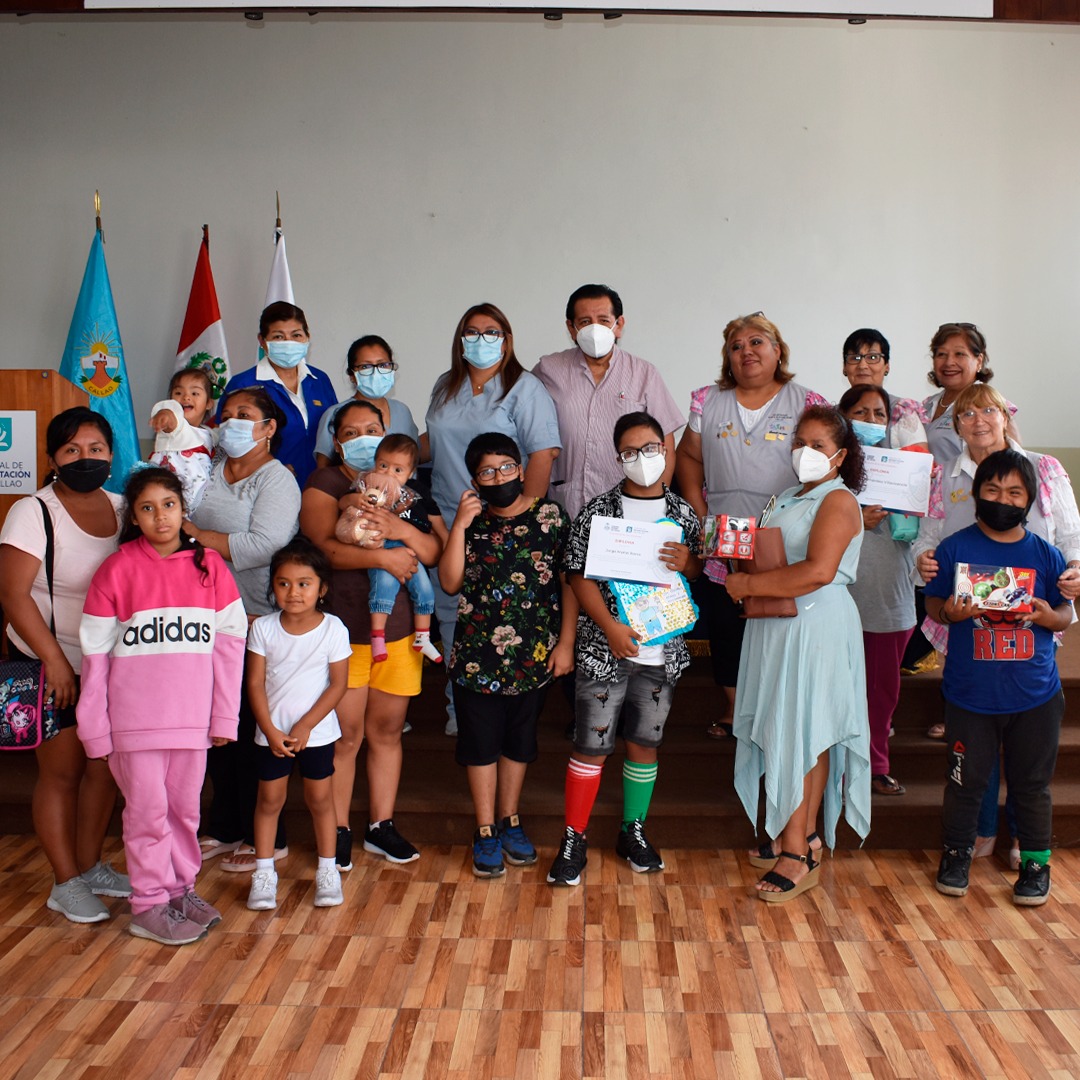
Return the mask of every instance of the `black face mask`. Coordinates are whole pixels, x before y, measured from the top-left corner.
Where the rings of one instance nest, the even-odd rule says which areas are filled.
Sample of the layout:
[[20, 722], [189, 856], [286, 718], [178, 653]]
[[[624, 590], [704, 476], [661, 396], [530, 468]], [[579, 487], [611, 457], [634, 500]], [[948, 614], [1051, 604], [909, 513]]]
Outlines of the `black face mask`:
[[501, 509], [509, 507], [521, 495], [523, 488], [523, 482], [519, 477], [501, 484], [495, 485], [479, 486], [478, 491], [481, 498], [491, 506]]
[[56, 471], [59, 478], [68, 488], [78, 493], [90, 493], [102, 487], [110, 475], [111, 462], [99, 459], [83, 458], [57, 467]]
[[1004, 533], [1026, 523], [1028, 510], [1024, 507], [1020, 507], [976, 497], [976, 505], [975, 509], [976, 517], [992, 531]]

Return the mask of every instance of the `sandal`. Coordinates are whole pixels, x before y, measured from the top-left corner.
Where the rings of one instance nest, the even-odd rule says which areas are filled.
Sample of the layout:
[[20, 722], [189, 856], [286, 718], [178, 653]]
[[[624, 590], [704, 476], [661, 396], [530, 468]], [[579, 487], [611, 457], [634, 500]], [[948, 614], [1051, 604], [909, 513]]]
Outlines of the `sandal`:
[[940, 740], [945, 738], [945, 726], [943, 722], [938, 722], [930, 726], [926, 732], [926, 738]]
[[[756, 852], [750, 854], [748, 858], [750, 865], [760, 869], [772, 869], [777, 863], [779, 856], [773, 852], [772, 842], [761, 844]], [[812, 843], [821, 839], [816, 831], [807, 836], [807, 841], [810, 846], [810, 854], [813, 855]]]
[[889, 774], [877, 774], [872, 776], [871, 787], [874, 794], [886, 796], [897, 796], [904, 795], [906, 791], [905, 787]]
[[804, 878], [797, 883], [774, 870], [769, 871], [759, 880], [763, 883], [776, 886], [779, 891], [756, 890], [758, 898], [768, 903], [785, 903], [819, 884], [819, 873], [820, 863], [813, 860], [810, 854], [797, 855], [783, 850], [777, 858], [787, 858], [793, 861], [805, 863], [810, 868]]
[[710, 738], [718, 740], [725, 740], [733, 738], [733, 724], [726, 722], [719, 722], [709, 725], [706, 729], [706, 735]]

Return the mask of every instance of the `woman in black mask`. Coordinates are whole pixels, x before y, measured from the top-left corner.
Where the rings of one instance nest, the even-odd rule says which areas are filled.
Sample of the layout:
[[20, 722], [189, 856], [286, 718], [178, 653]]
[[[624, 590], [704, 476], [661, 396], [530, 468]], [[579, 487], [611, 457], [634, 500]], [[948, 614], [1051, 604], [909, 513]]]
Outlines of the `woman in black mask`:
[[[87, 761], [75, 729], [81, 658], [79, 631], [86, 593], [96, 568], [117, 548], [123, 499], [102, 489], [111, 469], [113, 435], [107, 420], [85, 407], [75, 407], [54, 416], [47, 429], [46, 444], [51, 483], [11, 507], [0, 534], [0, 603], [8, 620], [8, 655], [42, 660], [47, 695], [52, 697], [56, 722], [36, 751], [39, 773], [31, 804], [35, 829], [56, 879], [46, 905], [77, 924], [107, 920], [111, 914], [99, 896], [125, 897], [131, 893], [128, 878], [100, 861], [102, 845], [115, 800], [116, 788], [105, 760]], [[47, 523], [52, 533], [52, 585], [46, 580]]]

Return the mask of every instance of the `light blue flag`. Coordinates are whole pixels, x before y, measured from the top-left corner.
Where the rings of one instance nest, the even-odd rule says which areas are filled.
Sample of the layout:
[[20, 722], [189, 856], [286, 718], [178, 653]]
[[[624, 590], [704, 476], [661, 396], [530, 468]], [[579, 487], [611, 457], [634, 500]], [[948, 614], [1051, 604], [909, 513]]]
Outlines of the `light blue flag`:
[[140, 458], [131, 392], [104, 254], [100, 229], [95, 233], [59, 370], [60, 374], [89, 394], [89, 407], [109, 421], [114, 437], [112, 471], [105, 488], [116, 493], [121, 493], [129, 473]]

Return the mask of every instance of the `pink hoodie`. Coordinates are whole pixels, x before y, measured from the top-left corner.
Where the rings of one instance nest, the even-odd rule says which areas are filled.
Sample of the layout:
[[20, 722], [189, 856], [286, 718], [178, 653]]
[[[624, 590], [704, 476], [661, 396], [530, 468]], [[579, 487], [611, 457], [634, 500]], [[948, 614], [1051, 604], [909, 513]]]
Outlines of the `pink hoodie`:
[[77, 730], [89, 758], [101, 758], [112, 752], [151, 749], [207, 749], [211, 737], [236, 738], [247, 621], [235, 582], [223, 559], [214, 550], [205, 551], [206, 579], [195, 566], [191, 547], [162, 559], [142, 536], [125, 544], [101, 564], [89, 587], [79, 634], [83, 653]]

